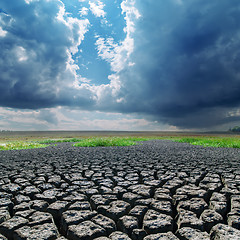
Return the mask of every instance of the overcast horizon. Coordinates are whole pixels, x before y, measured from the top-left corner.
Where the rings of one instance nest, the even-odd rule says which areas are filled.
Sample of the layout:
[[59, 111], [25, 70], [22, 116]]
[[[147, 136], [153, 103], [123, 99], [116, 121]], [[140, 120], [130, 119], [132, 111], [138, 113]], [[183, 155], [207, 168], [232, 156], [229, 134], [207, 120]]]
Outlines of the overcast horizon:
[[240, 0], [216, 0], [209, 1], [195, 0], [112, 0], [1, 0], [0, 8], [0, 130], [43, 130], [83, 130], [156, 131], [224, 131], [240, 123]]

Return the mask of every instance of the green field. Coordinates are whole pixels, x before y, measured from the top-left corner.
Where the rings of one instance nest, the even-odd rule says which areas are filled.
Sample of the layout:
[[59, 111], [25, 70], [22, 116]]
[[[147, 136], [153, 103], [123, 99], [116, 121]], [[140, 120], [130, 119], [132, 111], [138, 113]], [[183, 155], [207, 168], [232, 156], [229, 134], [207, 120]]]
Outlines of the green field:
[[150, 140], [150, 138], [136, 137], [95, 137], [91, 138], [83, 139], [83, 140], [79, 142], [74, 144], [74, 146], [79, 147], [99, 147], [116, 146], [129, 146], [138, 144], [139, 141], [145, 141]]
[[11, 142], [0, 143], [0, 150], [17, 150], [26, 149], [43, 148], [48, 146], [45, 144], [41, 144], [37, 142], [14, 141], [9, 141]]
[[178, 137], [170, 139], [170, 140], [177, 142], [188, 143], [192, 145], [198, 145], [206, 147], [214, 147], [233, 148], [240, 148], [240, 138], [234, 137]]
[[85, 139], [80, 142], [74, 144], [74, 146], [81, 147], [87, 147], [108, 146], [127, 146], [139, 144], [138, 142], [140, 141], [157, 140], [170, 140], [174, 142], [188, 143], [192, 145], [198, 145], [206, 147], [215, 147], [236, 148], [240, 148], [240, 138], [234, 137], [210, 137], [206, 136], [190, 137], [186, 137], [178, 136], [180, 137], [173, 136], [175, 137], [169, 136], [164, 136], [162, 137], [117, 137], [93, 138]]
[[240, 148], [240, 136], [235, 134], [219, 133], [201, 133], [167, 132], [8, 132], [1, 133], [0, 134], [0, 150], [17, 150], [22, 149], [43, 148], [49, 146], [49, 144], [55, 144], [63, 142], [71, 142], [74, 147], [96, 147], [119, 146], [129, 146], [139, 144], [141, 144], [140, 141], [157, 140], [170, 140], [176, 142], [188, 143], [194, 145], [198, 145], [206, 147], [217, 147], [236, 148]]

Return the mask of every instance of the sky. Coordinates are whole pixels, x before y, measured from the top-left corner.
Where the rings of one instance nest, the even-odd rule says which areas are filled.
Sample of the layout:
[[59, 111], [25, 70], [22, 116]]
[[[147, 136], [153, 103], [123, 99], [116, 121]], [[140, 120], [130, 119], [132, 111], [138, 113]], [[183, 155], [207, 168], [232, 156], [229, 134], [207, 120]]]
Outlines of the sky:
[[213, 0], [209, 1], [197, 0], [50, 0], [2, 0], [0, 4], [0, 130], [125, 130], [129, 131], [144, 130], [193, 131], [226, 130], [236, 125], [240, 125], [240, 0]]

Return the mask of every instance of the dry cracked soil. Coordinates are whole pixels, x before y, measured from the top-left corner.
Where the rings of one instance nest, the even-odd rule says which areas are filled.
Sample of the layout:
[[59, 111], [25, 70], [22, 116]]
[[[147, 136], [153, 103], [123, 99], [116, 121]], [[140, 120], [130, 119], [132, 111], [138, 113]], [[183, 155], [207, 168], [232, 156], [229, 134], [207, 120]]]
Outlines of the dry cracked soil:
[[138, 240], [185, 240], [189, 239], [204, 240], [236, 240], [240, 238], [240, 149], [208, 148], [181, 143], [175, 143], [165, 140], [156, 140], [141, 143], [141, 145], [125, 147], [111, 147], [81, 148], [73, 147], [71, 143], [61, 143], [56, 146], [52, 145], [43, 149], [37, 149], [0, 152], [0, 240], [7, 239], [22, 240], [29, 239], [62, 240], [66, 239], [75, 240], [125, 240], [129, 239]]

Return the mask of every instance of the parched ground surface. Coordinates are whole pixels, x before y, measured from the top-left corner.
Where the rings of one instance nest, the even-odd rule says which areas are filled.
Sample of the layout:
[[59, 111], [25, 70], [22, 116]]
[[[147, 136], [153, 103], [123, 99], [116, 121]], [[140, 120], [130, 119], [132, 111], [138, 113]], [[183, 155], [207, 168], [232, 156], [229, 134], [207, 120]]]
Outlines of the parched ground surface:
[[186, 144], [158, 140], [141, 143], [142, 145], [126, 147], [88, 148], [81, 148], [73, 147], [68, 142], [42, 149], [11, 151], [0, 151], [0, 239], [59, 239], [86, 240], [90, 239], [109, 240], [126, 239], [163, 240], [192, 239], [235, 240], [240, 239], [240, 149], [227, 149], [207, 148]]

